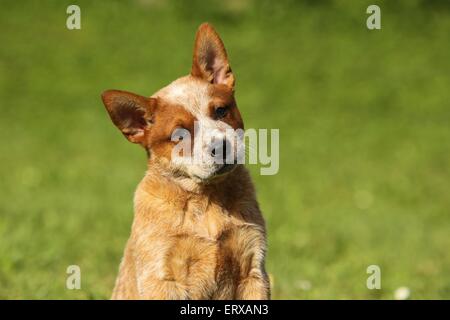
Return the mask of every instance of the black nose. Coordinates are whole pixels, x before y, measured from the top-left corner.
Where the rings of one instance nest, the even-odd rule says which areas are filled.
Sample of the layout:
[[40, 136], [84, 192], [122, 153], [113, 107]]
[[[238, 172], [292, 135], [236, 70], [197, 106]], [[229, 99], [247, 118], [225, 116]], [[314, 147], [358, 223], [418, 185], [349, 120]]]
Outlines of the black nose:
[[231, 151], [231, 145], [229, 141], [225, 139], [221, 141], [216, 143], [212, 146], [211, 152], [211, 156], [213, 157], [217, 157], [219, 159], [226, 160], [227, 156]]

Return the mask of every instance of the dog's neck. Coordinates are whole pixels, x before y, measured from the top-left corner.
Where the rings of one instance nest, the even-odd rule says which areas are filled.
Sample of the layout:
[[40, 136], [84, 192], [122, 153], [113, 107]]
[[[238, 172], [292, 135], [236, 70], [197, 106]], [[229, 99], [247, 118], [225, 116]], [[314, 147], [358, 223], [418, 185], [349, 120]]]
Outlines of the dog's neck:
[[[259, 209], [255, 194], [254, 188], [247, 169], [242, 165], [237, 166], [233, 171], [224, 176], [209, 182], [201, 184], [187, 180], [188, 178], [170, 174], [158, 167], [158, 163], [149, 163], [149, 167], [135, 193], [134, 202], [136, 225], [153, 220], [183, 228], [212, 239], [220, 235], [228, 222], [235, 224], [250, 222], [262, 225], [264, 224], [259, 214]], [[203, 224], [197, 224], [199, 220], [206, 219]]]
[[234, 183], [239, 183], [237, 180], [248, 177], [249, 178], [246, 170], [242, 165], [238, 165], [233, 171], [226, 175], [221, 177], [217, 177], [211, 180], [205, 181], [196, 180], [181, 173], [174, 171], [168, 170], [166, 165], [156, 160], [150, 159], [148, 162], [148, 168], [144, 180], [157, 181], [160, 185], [160, 187], [164, 188], [168, 191], [171, 190], [178, 193], [187, 193], [201, 195], [207, 195], [212, 193], [216, 193], [220, 190], [227, 190], [228, 192], [232, 191], [226, 189], [230, 189]]
[[168, 171], [162, 164], [157, 161], [148, 160], [148, 169], [138, 188], [152, 196], [162, 199], [167, 199], [182, 203], [192, 198], [206, 198], [211, 201], [227, 203], [231, 204], [242, 199], [249, 201], [256, 200], [253, 185], [249, 174], [246, 168], [242, 165], [238, 165], [233, 171], [222, 177], [218, 177], [208, 182], [198, 182], [183, 175]]

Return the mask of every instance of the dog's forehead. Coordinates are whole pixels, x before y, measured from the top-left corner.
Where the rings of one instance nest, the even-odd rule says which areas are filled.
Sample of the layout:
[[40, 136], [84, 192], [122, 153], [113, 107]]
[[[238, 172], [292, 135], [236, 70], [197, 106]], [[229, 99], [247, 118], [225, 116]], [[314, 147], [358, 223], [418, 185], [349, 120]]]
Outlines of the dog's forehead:
[[210, 93], [209, 84], [205, 81], [189, 76], [185, 76], [174, 81], [154, 94], [152, 97], [157, 97], [171, 104], [183, 106], [187, 111], [196, 116], [201, 116], [207, 114], [208, 110], [208, 106], [212, 98]]

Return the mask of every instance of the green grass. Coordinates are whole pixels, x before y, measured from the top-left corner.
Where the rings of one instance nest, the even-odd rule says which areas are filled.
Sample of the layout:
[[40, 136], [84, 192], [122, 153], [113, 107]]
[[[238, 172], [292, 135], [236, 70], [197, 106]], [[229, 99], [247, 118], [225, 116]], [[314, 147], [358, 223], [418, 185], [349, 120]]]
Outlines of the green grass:
[[[4, 1], [0, 15], [0, 137], [0, 298], [104, 299], [110, 296], [120, 259], [130, 230], [133, 192], [145, 169], [145, 152], [124, 140], [107, 117], [99, 97], [103, 90], [113, 88], [128, 90], [147, 95], [189, 71], [194, 33], [200, 22], [211, 21], [224, 39], [237, 80], [237, 100], [248, 128], [280, 128], [280, 172], [273, 176], [260, 176], [258, 166], [250, 166], [268, 227], [269, 245], [267, 267], [274, 280], [273, 297], [277, 299], [391, 299], [396, 288], [407, 285], [414, 299], [450, 299], [450, 105], [450, 41], [450, 6], [443, 1], [402, 1], [391, 4], [382, 0], [382, 30], [370, 32], [365, 26], [365, 10], [372, 1], [357, 1], [343, 5], [338, 1], [296, 3], [243, 1], [179, 4], [157, 0], [121, 1], [76, 1], [82, 9], [82, 30], [70, 31], [65, 28], [66, 9], [73, 1]], [[82, 273], [82, 289], [72, 291], [65, 288], [67, 265], [80, 265]], [[366, 267], [373, 264], [381, 266], [382, 290], [367, 290]], [[307, 291], [302, 284], [306, 280], [312, 285]]]

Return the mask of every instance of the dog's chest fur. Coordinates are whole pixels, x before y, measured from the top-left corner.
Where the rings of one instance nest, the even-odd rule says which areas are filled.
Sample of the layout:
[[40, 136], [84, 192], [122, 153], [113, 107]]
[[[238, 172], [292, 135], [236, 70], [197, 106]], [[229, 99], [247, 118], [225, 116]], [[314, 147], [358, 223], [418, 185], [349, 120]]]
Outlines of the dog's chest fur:
[[[260, 277], [262, 263], [264, 258], [265, 239], [264, 224], [255, 199], [253, 189], [244, 169], [239, 169], [227, 183], [198, 193], [188, 193], [159, 179], [144, 179], [137, 190], [135, 197], [135, 219], [115, 289], [120, 287], [121, 278], [128, 285], [120, 290], [136, 298], [153, 298], [147, 294], [154, 292], [156, 297], [161, 297], [161, 291], [167, 291], [167, 298], [182, 299], [234, 299], [238, 294], [240, 281], [254, 274]], [[136, 283], [135, 289], [130, 287], [130, 283]], [[134, 272], [134, 281], [129, 281]]]

